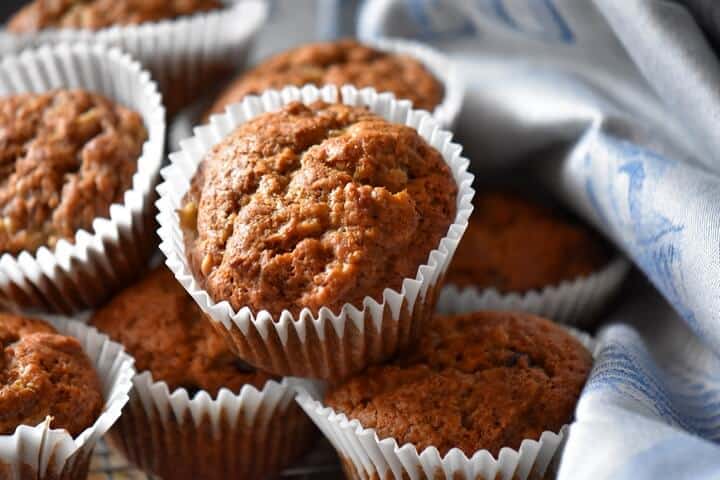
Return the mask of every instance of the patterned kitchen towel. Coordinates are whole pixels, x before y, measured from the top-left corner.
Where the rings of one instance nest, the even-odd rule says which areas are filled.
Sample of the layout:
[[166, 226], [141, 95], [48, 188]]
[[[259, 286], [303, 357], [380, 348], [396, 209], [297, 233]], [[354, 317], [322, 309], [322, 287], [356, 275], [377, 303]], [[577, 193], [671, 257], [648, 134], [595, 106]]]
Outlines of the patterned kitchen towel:
[[[600, 356], [581, 399], [560, 468], [560, 479], [703, 479], [720, 477], [720, 282], [720, 64], [698, 24], [682, 3], [660, 0], [366, 0], [359, 9], [357, 31], [361, 37], [402, 36], [423, 40], [452, 56], [461, 66], [467, 85], [466, 102], [455, 132], [478, 174], [525, 164], [571, 207], [614, 241], [634, 262], [651, 284], [637, 278], [623, 296], [624, 305], [599, 330]], [[717, 33], [720, 5], [716, 0], [692, 0], [692, 10], [706, 15], [701, 23], [711, 36]]]

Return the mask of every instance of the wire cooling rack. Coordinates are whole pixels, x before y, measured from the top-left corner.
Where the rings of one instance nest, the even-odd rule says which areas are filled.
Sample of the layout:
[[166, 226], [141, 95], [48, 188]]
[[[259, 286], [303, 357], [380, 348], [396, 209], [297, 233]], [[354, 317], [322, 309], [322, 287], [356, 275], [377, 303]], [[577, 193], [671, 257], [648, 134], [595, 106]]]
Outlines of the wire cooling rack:
[[[280, 479], [295, 480], [333, 480], [343, 478], [340, 466], [334, 452], [328, 443], [324, 440], [298, 464], [287, 469], [280, 475]], [[101, 441], [96, 448], [91, 463], [89, 480], [155, 480], [155, 478], [140, 471], [131, 466], [123, 456], [109, 447], [106, 443]]]

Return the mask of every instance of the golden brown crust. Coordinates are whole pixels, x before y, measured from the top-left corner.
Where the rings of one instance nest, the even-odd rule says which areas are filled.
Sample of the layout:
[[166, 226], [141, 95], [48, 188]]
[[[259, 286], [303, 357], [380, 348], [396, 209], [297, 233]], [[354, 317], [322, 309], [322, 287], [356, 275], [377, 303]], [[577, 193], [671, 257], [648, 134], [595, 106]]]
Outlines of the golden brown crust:
[[328, 392], [325, 403], [359, 422], [366, 428], [375, 428], [380, 438], [393, 437], [401, 445], [410, 441], [421, 451], [428, 446], [436, 446], [442, 455], [457, 446], [469, 457], [478, 450], [487, 449], [496, 456], [502, 447], [518, 448], [523, 439], [538, 439], [544, 430], [557, 431], [572, 418], [575, 406], [592, 364], [591, 355], [580, 343], [560, 327], [545, 319], [522, 313], [478, 312], [460, 316], [436, 318], [432, 329], [422, 337], [416, 349], [387, 365], [374, 367]]
[[17, 254], [24, 250], [31, 252], [44, 245], [52, 248], [59, 239], [73, 240], [78, 229], [92, 230], [93, 219], [109, 216], [109, 205], [122, 201], [123, 195], [130, 187], [147, 134], [140, 115], [116, 104], [99, 95], [80, 90], [56, 90], [40, 94], [21, 94], [0, 98], [0, 130], [3, 140], [0, 146], [0, 253]]
[[432, 111], [442, 100], [444, 93], [442, 84], [418, 61], [409, 56], [384, 52], [362, 44], [354, 40], [342, 40], [337, 42], [309, 44], [279, 54], [270, 58], [251, 70], [241, 75], [221, 94], [207, 114], [222, 113], [227, 105], [237, 102], [249, 94], [258, 94], [268, 89], [279, 89], [288, 85], [301, 86], [307, 84], [313, 84], [319, 86], [330, 84], [338, 85], [351, 84], [359, 88], [366, 87], [374, 87], [378, 92], [388, 91], [393, 92], [397, 98], [412, 100], [414, 108]]
[[346, 302], [361, 308], [364, 296], [380, 299], [384, 288], [400, 289], [403, 278], [416, 276], [417, 269], [445, 234], [455, 215], [457, 188], [443, 157], [411, 127], [390, 123], [362, 108], [320, 102], [310, 106], [294, 103], [277, 112], [264, 114], [237, 128], [206, 155], [192, 181], [181, 212], [187, 252], [194, 275], [215, 301], [228, 300], [236, 310], [246, 306], [256, 311], [264, 309], [277, 316], [284, 308], [296, 315], [305, 307], [316, 313], [323, 306], [337, 313]]
[[94, 314], [90, 323], [123, 345], [135, 359], [137, 371], [150, 370], [155, 381], [165, 381], [171, 390], [182, 387], [187, 389], [191, 395], [203, 389], [215, 397], [223, 386], [238, 394], [243, 385], [250, 384], [261, 390], [271, 376], [250, 367], [231, 353], [224, 340], [213, 328], [198, 306], [166, 268], [161, 266], [152, 271], [138, 283], [127, 288]]
[[609, 246], [589, 228], [570, 218], [564, 213], [533, 202], [521, 196], [505, 192], [491, 191], [477, 193], [474, 200], [475, 209], [446, 276], [446, 282], [460, 286], [474, 286], [479, 289], [494, 288], [503, 293], [529, 291], [590, 275], [609, 264], [611, 252]]
[[49, 28], [65, 28], [97, 30], [115, 25], [129, 25], [171, 19], [196, 13], [221, 8], [223, 4], [217, 0], [34, 0], [13, 16], [7, 24], [7, 29], [14, 33], [30, 33]]
[[71, 337], [60, 335], [48, 325], [38, 320], [0, 313], [0, 345], [2, 349], [0, 356], [0, 434], [12, 434], [19, 425], [34, 426], [44, 421], [47, 416], [52, 417], [52, 428], [67, 429], [71, 435], [76, 436], [95, 422], [101, 412], [104, 402], [99, 378], [78, 341]]

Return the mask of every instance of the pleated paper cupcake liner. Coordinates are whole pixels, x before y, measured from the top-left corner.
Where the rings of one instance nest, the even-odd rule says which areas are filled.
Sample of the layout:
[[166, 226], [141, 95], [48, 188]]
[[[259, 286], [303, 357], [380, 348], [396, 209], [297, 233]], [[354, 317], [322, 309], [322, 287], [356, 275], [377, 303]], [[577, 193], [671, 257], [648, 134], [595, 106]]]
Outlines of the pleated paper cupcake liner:
[[565, 281], [557, 285], [549, 286], [537, 291], [503, 294], [494, 289], [479, 290], [474, 287], [459, 288], [454, 285], [447, 285], [441, 290], [436, 309], [441, 313], [451, 314], [464, 313], [483, 310], [522, 311], [545, 317], [556, 322], [583, 328], [591, 327], [601, 309], [606, 306], [619, 290], [630, 267], [629, 262], [622, 257], [617, 257], [604, 268], [593, 274], [570, 281]]
[[203, 86], [231, 73], [244, 64], [256, 34], [267, 19], [267, 6], [265, 0], [227, 0], [225, 8], [170, 20], [143, 23], [138, 25], [116, 26], [95, 31], [76, 29], [49, 29], [33, 34], [15, 34], [5, 31], [0, 36], [0, 51], [4, 53], [16, 53], [25, 48], [44, 44], [73, 43], [101, 44], [111, 47], [117, 47], [129, 54], [151, 72], [163, 93], [168, 110], [172, 113], [191, 101], [204, 91]]
[[[433, 110], [432, 115], [441, 127], [446, 129], [451, 130], [461, 110], [465, 87], [463, 80], [456, 65], [440, 52], [422, 43], [413, 41], [396, 39], [377, 39], [364, 42], [381, 50], [411, 56], [421, 61], [436, 78], [443, 84], [444, 90], [443, 101]], [[198, 101], [185, 108], [175, 116], [170, 126], [168, 138], [170, 149], [175, 150], [180, 149], [180, 141], [193, 136], [193, 127], [200, 124], [203, 115], [211, 105], [212, 100], [207, 98]]]
[[60, 333], [77, 338], [98, 374], [101, 381], [105, 402], [103, 411], [93, 425], [74, 438], [66, 430], [49, 428], [49, 419], [37, 426], [19, 426], [12, 435], [0, 435], [0, 478], [10, 480], [86, 479], [91, 456], [97, 441], [105, 434], [121, 415], [121, 411], [128, 401], [134, 375], [133, 360], [124, 351], [122, 346], [112, 341], [92, 328], [73, 321], [46, 318]]
[[312, 447], [316, 432], [315, 427], [294, 401], [297, 384], [313, 390], [311, 382], [287, 378], [279, 383], [270, 379], [260, 391], [250, 385], [243, 386], [238, 395], [223, 388], [214, 400], [206, 391], [199, 392], [192, 399], [184, 388], [170, 392], [166, 383], [154, 381], [150, 372], [143, 372], [133, 379], [134, 388], [129, 402], [116, 426], [111, 431], [107, 440], [133, 463], [147, 472], [169, 479], [187, 479], [264, 478], [278, 472]]
[[28, 92], [43, 92], [57, 88], [80, 88], [99, 93], [141, 114], [149, 136], [143, 147], [131, 188], [125, 192], [122, 204], [112, 204], [108, 218], [98, 218], [93, 221], [92, 232], [78, 230], [72, 243], [61, 239], [53, 250], [43, 246], [33, 254], [26, 251], [18, 255], [0, 254], [0, 301], [6, 308], [67, 313], [97, 305], [142, 270], [155, 245], [154, 228], [154, 189], [163, 156], [165, 130], [164, 111], [156, 85], [138, 63], [116, 49], [108, 50], [101, 46], [74, 44], [28, 50], [17, 56], [5, 56], [0, 64], [0, 95]]
[[[229, 107], [225, 114], [213, 116], [210, 124], [196, 129], [194, 137], [181, 142], [181, 151], [171, 154], [171, 165], [161, 172], [165, 182], [158, 187], [161, 198], [158, 202], [161, 243], [160, 247], [167, 258], [167, 264], [180, 282], [211, 319], [218, 332], [228, 339], [238, 355], [252, 365], [278, 375], [309, 377], [336, 380], [347, 376], [371, 364], [380, 362], [407, 345], [415, 338], [434, 309], [441, 280], [467, 224], [472, 208], [472, 176], [467, 171], [469, 161], [461, 156], [461, 147], [451, 142], [452, 134], [441, 129], [427, 112], [412, 110], [409, 101], [398, 101], [389, 93], [379, 94], [372, 89], [358, 90], [350, 86], [339, 88], [306, 86], [301, 89], [289, 86], [281, 91], [267, 91], [261, 97], [249, 96], [239, 103]], [[315, 315], [306, 308], [296, 317], [286, 310], [276, 319], [266, 311], [254, 312], [247, 307], [235, 312], [227, 301], [215, 303], [195, 280], [189, 268], [177, 211], [200, 162], [208, 150], [239, 125], [264, 112], [276, 110], [295, 100], [310, 103], [319, 99], [366, 107], [390, 121], [405, 124], [417, 130], [423, 138], [440, 152], [447, 163], [458, 186], [457, 214], [446, 235], [430, 254], [427, 263], [419, 267], [415, 278], [405, 278], [399, 291], [385, 288], [381, 302], [367, 296], [358, 308], [346, 303], [337, 315], [324, 307]]]
[[[364, 428], [358, 420], [350, 419], [343, 413], [339, 413], [323, 404], [317, 392], [307, 391], [299, 394], [296, 400], [337, 451], [347, 478], [362, 480], [376, 479], [443, 480], [522, 480], [547, 478], [558, 458], [568, 426], [563, 426], [558, 432], [544, 431], [538, 439], [524, 439], [518, 450], [507, 447], [502, 448], [496, 458], [487, 450], [478, 450], [469, 457], [458, 448], [452, 449], [442, 457], [436, 447], [429, 447], [420, 452], [411, 442], [400, 446], [395, 438], [379, 438], [376, 431], [371, 428]], [[595, 355], [595, 342], [589, 335], [571, 328], [565, 328]]]

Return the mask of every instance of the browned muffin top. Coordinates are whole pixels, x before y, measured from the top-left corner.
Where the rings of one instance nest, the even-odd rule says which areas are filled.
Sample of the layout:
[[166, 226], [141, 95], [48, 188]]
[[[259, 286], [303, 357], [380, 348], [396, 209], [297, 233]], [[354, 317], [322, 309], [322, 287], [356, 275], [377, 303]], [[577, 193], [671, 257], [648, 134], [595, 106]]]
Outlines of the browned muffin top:
[[116, 104], [103, 96], [80, 90], [55, 90], [40, 94], [21, 94], [0, 98], [0, 215], [0, 253], [17, 254], [25, 249], [31, 253], [44, 244], [52, 248], [59, 239], [73, 240], [78, 229], [91, 230], [93, 219], [108, 216], [110, 204], [122, 201], [124, 192], [129, 189], [147, 134], [140, 115]]
[[363, 108], [319, 102], [310, 106], [294, 103], [277, 112], [263, 114], [236, 129], [206, 155], [194, 177], [180, 213], [188, 256], [195, 276], [215, 301], [228, 300], [236, 310], [246, 306], [256, 311], [264, 309], [277, 316], [284, 308], [297, 315], [304, 306], [316, 313], [323, 305], [337, 313], [346, 302], [359, 306], [366, 295], [380, 300], [384, 288], [400, 289], [403, 277], [413, 277], [445, 234], [455, 215], [457, 187], [440, 153], [410, 127], [390, 123]]
[[48, 416], [52, 417], [51, 428], [67, 429], [72, 436], [76, 436], [94, 423], [101, 413], [104, 403], [100, 381], [89, 359], [76, 339], [58, 334], [52, 327], [42, 321], [8, 314], [0, 313], [0, 344], [2, 351], [0, 358], [0, 435], [12, 434], [19, 425], [35, 426], [43, 422]]
[[7, 25], [8, 30], [15, 33], [28, 33], [50, 28], [64, 28], [97, 30], [115, 25], [129, 25], [175, 18], [200, 12], [221, 8], [223, 4], [218, 0], [35, 0], [24, 7], [11, 18]]
[[137, 371], [150, 370], [155, 381], [165, 381], [171, 390], [183, 387], [192, 395], [202, 389], [215, 397], [223, 386], [236, 393], [247, 383], [261, 389], [271, 376], [250, 367], [233, 355], [222, 337], [215, 331], [198, 306], [163, 265], [152, 271], [138, 283], [127, 288], [93, 315], [91, 322], [94, 326], [125, 346], [128, 352], [135, 357]]
[[347, 39], [335, 42], [309, 44], [275, 55], [239, 77], [225, 90], [210, 109], [209, 114], [223, 112], [227, 105], [239, 101], [248, 94], [258, 94], [268, 89], [279, 89], [288, 85], [301, 86], [307, 84], [321, 85], [330, 84], [338, 85], [351, 84], [357, 87], [373, 87], [380, 92], [388, 91], [394, 93], [397, 98], [411, 100], [414, 108], [431, 111], [441, 102], [444, 94], [443, 86], [420, 62], [409, 56], [384, 52], [362, 44], [354, 40]]
[[611, 254], [609, 246], [589, 228], [579, 223], [564, 213], [533, 202], [521, 196], [505, 192], [478, 192], [475, 197], [475, 209], [446, 276], [446, 282], [462, 286], [475, 286], [480, 289], [494, 288], [501, 292], [525, 292], [592, 274], [608, 264]]
[[543, 431], [557, 431], [572, 418], [575, 406], [592, 364], [591, 354], [577, 340], [551, 321], [527, 314], [495, 312], [477, 312], [460, 316], [436, 318], [433, 327], [422, 337], [416, 350], [387, 365], [371, 367], [363, 373], [328, 392], [325, 402], [331, 407], [358, 421], [366, 428], [375, 428], [380, 438], [394, 437], [400, 445], [412, 442], [419, 451], [434, 445], [443, 455], [456, 446], [470, 458], [477, 450], [486, 449], [496, 456], [502, 447], [519, 448], [523, 439], [538, 439]]

